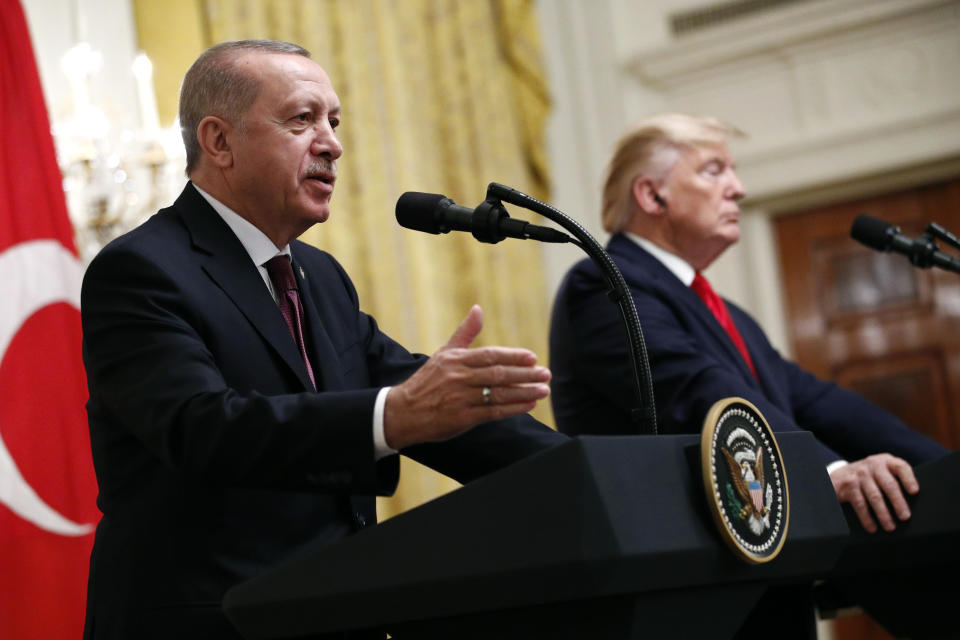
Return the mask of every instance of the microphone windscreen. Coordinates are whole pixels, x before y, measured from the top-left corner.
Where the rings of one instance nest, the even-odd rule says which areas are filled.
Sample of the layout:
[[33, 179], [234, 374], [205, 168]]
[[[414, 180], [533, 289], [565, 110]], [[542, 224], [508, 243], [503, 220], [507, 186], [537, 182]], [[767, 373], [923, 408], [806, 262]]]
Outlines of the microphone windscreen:
[[440, 233], [435, 214], [437, 208], [445, 196], [438, 194], [415, 192], [406, 192], [398, 199], [395, 210], [396, 218], [399, 224], [406, 228], [436, 234]]
[[888, 251], [893, 241], [893, 237], [897, 230], [895, 226], [882, 220], [866, 215], [859, 215], [855, 220], [849, 233], [853, 239], [871, 248], [881, 251]]

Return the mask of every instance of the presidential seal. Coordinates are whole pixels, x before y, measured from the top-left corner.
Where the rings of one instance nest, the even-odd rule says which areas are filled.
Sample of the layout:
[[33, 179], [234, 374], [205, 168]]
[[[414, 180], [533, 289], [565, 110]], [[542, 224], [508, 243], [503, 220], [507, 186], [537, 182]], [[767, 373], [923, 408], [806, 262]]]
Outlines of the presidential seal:
[[789, 517], [789, 499], [786, 475], [780, 451], [771, 429], [757, 408], [742, 398], [733, 397], [720, 400], [712, 406], [705, 419], [701, 437], [701, 462], [708, 507], [724, 540], [737, 556], [750, 563], [768, 562], [779, 554], [786, 536]]

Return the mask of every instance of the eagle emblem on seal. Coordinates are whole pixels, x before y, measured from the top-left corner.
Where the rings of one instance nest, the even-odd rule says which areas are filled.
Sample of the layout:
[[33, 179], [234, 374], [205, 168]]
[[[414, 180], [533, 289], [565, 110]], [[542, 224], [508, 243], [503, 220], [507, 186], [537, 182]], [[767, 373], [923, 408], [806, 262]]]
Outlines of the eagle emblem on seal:
[[[720, 447], [730, 470], [730, 475], [736, 494], [739, 498], [742, 505], [737, 515], [739, 519], [753, 518], [757, 520], [761, 531], [770, 524], [762, 522], [769, 513], [769, 509], [765, 503], [764, 489], [763, 452], [762, 448], [757, 448], [752, 462], [744, 456], [739, 461], [726, 447]], [[751, 531], [756, 527], [751, 526]]]

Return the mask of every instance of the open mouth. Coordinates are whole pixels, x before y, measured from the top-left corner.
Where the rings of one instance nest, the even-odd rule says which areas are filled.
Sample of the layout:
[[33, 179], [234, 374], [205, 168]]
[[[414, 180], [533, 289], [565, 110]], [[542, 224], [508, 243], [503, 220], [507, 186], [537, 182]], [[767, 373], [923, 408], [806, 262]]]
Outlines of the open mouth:
[[306, 180], [314, 183], [322, 183], [322, 185], [316, 185], [324, 191], [332, 192], [335, 183], [337, 178], [337, 171], [336, 164], [332, 162], [326, 162], [321, 159], [311, 163], [305, 168], [304, 172]]
[[326, 174], [307, 175], [307, 181], [315, 184], [318, 189], [325, 193], [332, 193], [336, 179], [336, 175]]

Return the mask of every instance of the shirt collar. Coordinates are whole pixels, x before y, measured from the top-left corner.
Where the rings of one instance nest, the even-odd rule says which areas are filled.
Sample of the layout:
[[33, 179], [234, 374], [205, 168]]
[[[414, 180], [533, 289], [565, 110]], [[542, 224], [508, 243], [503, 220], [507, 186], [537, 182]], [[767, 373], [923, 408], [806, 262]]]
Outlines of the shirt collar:
[[261, 266], [270, 259], [278, 255], [291, 255], [289, 244], [279, 250], [269, 238], [258, 228], [195, 184], [195, 188], [213, 208], [230, 228], [241, 243], [255, 265]]
[[626, 236], [635, 242], [657, 259], [682, 282], [685, 286], [689, 287], [695, 278], [696, 272], [692, 266], [680, 257], [655, 244], [648, 239], [628, 232], [623, 232]]

